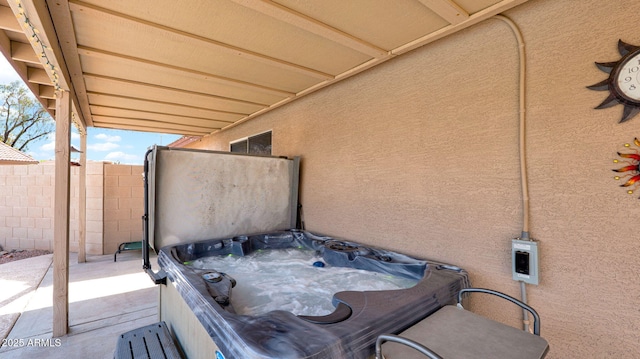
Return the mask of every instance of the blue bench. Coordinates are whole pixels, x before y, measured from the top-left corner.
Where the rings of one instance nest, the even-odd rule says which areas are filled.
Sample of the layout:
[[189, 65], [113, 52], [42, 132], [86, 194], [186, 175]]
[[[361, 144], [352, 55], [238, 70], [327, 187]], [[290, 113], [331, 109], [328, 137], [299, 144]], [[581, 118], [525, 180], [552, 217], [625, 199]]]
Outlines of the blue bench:
[[133, 250], [141, 250], [142, 248], [142, 241], [136, 241], [134, 242], [126, 242], [120, 243], [118, 249], [114, 254], [114, 262], [118, 261], [117, 260], [116, 255], [124, 251]]

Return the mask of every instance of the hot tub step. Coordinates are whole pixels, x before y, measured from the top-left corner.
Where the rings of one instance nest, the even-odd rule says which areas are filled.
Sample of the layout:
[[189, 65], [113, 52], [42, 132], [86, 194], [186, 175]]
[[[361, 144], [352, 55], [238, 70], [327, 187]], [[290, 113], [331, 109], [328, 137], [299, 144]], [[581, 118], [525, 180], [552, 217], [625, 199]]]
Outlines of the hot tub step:
[[114, 359], [137, 359], [141, 358], [150, 359], [162, 358], [171, 359], [182, 359], [174, 342], [169, 332], [165, 322], [159, 322], [121, 334], [118, 339]]

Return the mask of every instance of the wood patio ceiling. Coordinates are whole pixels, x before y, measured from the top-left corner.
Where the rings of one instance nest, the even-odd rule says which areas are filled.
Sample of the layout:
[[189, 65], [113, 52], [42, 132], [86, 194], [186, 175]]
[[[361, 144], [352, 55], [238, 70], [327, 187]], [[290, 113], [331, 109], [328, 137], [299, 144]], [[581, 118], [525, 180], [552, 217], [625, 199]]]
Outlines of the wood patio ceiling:
[[[44, 35], [58, 50], [54, 57], [62, 69], [77, 107], [77, 113], [86, 126], [202, 136], [249, 119], [379, 64], [391, 58], [458, 31], [527, 1], [523, 0], [336, 0], [301, 1], [297, 0], [154, 0], [142, 1], [120, 0], [46, 0], [45, 14], [39, 14]], [[52, 114], [54, 110], [53, 87], [39, 57], [16, 21], [14, 0], [0, 0], [0, 49]], [[21, 0], [30, 3], [37, 8], [37, 0]]]

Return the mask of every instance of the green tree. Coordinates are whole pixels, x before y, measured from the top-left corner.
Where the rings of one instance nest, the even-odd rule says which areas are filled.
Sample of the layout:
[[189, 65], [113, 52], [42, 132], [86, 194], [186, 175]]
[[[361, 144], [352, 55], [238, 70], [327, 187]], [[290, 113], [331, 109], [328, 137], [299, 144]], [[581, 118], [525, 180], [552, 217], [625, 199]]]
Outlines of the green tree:
[[0, 85], [0, 100], [2, 103], [0, 110], [0, 141], [21, 151], [26, 151], [30, 143], [53, 132], [55, 128], [55, 123], [49, 114], [34, 97], [30, 91], [22, 84], [18, 81], [14, 81], [9, 84]]

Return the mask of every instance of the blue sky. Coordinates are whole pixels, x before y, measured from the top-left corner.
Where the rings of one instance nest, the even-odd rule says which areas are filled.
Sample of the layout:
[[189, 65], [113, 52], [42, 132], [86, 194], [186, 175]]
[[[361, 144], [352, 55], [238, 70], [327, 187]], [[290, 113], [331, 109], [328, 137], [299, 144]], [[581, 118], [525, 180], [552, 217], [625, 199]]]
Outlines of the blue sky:
[[[87, 131], [87, 159], [95, 161], [105, 161], [118, 162], [124, 164], [142, 164], [146, 149], [155, 144], [166, 145], [178, 139], [179, 135], [140, 132], [134, 131], [115, 130], [90, 127]], [[53, 160], [55, 156], [54, 149], [55, 135], [51, 134], [46, 138], [30, 144], [27, 153], [37, 160]], [[0, 84], [6, 84], [16, 80], [22, 81], [4, 57], [0, 55]], [[72, 134], [71, 144], [80, 149], [80, 137], [74, 127]], [[78, 154], [72, 154], [72, 158], [77, 158]]]

